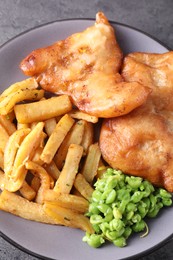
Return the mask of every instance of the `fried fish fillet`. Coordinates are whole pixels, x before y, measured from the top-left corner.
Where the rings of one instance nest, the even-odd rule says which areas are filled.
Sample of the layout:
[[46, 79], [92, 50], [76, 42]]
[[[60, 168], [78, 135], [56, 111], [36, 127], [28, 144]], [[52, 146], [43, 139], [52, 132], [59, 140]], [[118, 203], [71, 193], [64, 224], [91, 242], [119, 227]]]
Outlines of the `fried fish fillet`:
[[101, 130], [100, 139], [100, 146], [103, 157], [113, 168], [118, 168], [127, 173], [145, 178], [152, 182], [154, 185], [165, 187], [168, 191], [173, 192], [173, 52], [169, 52], [164, 54], [157, 54], [135, 53], [131, 54], [126, 57], [123, 65], [122, 76], [129, 82], [137, 81], [148, 86], [152, 89], [152, 92], [145, 104], [126, 115], [116, 118], [104, 120]]
[[59, 94], [68, 94], [71, 98], [74, 104], [82, 111], [98, 117], [112, 117], [126, 114], [145, 102], [150, 91], [148, 88], [136, 82], [130, 83], [125, 82], [120, 75], [119, 72], [122, 62], [123, 55], [115, 36], [114, 30], [103, 13], [100, 12], [96, 14], [96, 21], [94, 25], [79, 33], [74, 34], [63, 40], [59, 41], [48, 47], [37, 49], [32, 52], [21, 62], [20, 67], [24, 74], [35, 77], [42, 88], [49, 91]]

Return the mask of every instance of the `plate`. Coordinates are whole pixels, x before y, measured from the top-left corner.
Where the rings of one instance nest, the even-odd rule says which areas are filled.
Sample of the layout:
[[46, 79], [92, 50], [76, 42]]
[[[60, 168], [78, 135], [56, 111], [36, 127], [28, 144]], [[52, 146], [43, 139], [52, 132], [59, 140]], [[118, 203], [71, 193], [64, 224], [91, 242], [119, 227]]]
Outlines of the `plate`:
[[[0, 225], [1, 235], [6, 239], [23, 250], [31, 254], [44, 258], [64, 260], [84, 259], [82, 260], [97, 259], [101, 260], [110, 259], [108, 260], [125, 259], [141, 255], [159, 246], [171, 236], [173, 232], [173, 226], [171, 225], [173, 217], [173, 211], [171, 207], [162, 210], [156, 219], [148, 221], [150, 232], [148, 236], [140, 238], [139, 234], [135, 234], [130, 238], [126, 247], [122, 248], [117, 248], [111, 244], [107, 244], [101, 248], [97, 249], [92, 248], [82, 241], [82, 237], [84, 236], [84, 232], [76, 229], [39, 223], [19, 218], [19, 217], [0, 211]], [[36, 28], [28, 31], [14, 38], [5, 44], [0, 49], [0, 92], [14, 82], [24, 79], [25, 77], [21, 72], [19, 68], [19, 64], [22, 59], [34, 49], [48, 45], [58, 40], [63, 39], [72, 34], [83, 30], [93, 24], [95, 20], [87, 19], [75, 19], [71, 20], [56, 21]], [[131, 52], [138, 51], [162, 53], [168, 51], [168, 48], [158, 41], [146, 34], [140, 31], [125, 25], [112, 22], [112, 24], [115, 28], [118, 41], [122, 49], [125, 54]]]

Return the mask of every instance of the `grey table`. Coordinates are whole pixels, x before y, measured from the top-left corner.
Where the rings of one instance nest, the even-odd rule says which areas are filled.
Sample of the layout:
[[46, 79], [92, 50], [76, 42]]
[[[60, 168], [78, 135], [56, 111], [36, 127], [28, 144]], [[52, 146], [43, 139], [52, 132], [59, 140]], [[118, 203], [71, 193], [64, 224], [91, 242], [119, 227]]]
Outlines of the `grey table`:
[[[20, 33], [26, 30], [45, 23], [56, 20], [70, 18], [94, 18], [97, 11], [101, 10], [106, 14], [109, 19], [135, 27], [144, 31], [155, 37], [172, 49], [173, 49], [173, 1], [171, 0], [92, 0], [0, 0], [0, 45]], [[8, 259], [12, 260], [17, 259], [34, 260], [39, 259], [25, 253], [11, 245], [2, 238], [0, 238], [0, 259], [4, 260]], [[142, 260], [165, 260], [163, 259], [172, 260], [173, 258], [173, 241], [172, 241], [153, 252], [149, 255], [139, 258]]]

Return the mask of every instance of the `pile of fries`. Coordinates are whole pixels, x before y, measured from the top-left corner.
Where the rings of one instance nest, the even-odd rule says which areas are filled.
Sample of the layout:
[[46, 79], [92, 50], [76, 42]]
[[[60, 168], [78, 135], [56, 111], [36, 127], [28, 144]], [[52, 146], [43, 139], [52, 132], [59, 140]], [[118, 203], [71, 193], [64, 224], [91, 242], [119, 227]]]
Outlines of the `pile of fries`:
[[98, 118], [89, 115], [81, 112], [73, 107], [69, 97], [65, 95], [46, 98], [44, 90], [40, 89], [34, 78], [29, 78], [23, 81], [15, 83], [3, 92], [0, 97], [0, 187], [1, 191], [0, 198], [0, 209], [24, 218], [45, 223], [61, 225], [78, 228], [93, 234], [93, 230], [88, 218], [83, 214], [88, 211], [89, 201], [93, 191], [92, 183], [94, 179], [98, 174], [98, 169], [102, 163], [101, 160], [101, 153], [97, 142], [94, 144], [94, 125], [98, 122]]

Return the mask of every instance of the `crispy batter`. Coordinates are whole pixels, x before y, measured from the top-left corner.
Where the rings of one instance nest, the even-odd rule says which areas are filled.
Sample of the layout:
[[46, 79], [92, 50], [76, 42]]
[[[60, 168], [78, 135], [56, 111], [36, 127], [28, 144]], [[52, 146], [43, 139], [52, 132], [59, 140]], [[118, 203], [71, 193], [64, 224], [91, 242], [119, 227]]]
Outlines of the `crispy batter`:
[[165, 187], [168, 191], [173, 192], [173, 107], [173, 52], [168, 52], [170, 53], [160, 54], [134, 53], [127, 56], [124, 63], [122, 73], [123, 77], [128, 81], [137, 81], [152, 88], [152, 92], [147, 101], [144, 105], [136, 109], [127, 115], [117, 118], [105, 120], [102, 126], [100, 138], [100, 146], [104, 158], [112, 167], [120, 169], [127, 173], [138, 176], [144, 177], [156, 185]]
[[122, 64], [122, 58], [123, 56], [116, 39], [113, 27], [109, 23], [103, 13], [97, 13], [95, 25], [88, 28], [82, 32], [74, 34], [64, 40], [59, 41], [48, 47], [37, 49], [32, 52], [21, 62], [20, 67], [25, 74], [29, 76], [35, 76], [41, 87], [47, 90], [59, 94], [66, 94], [70, 95], [75, 105], [82, 111], [98, 117], [110, 117], [119, 116], [127, 113], [144, 103], [150, 91], [149, 89], [138, 83], [125, 83], [119, 73], [118, 73]]

